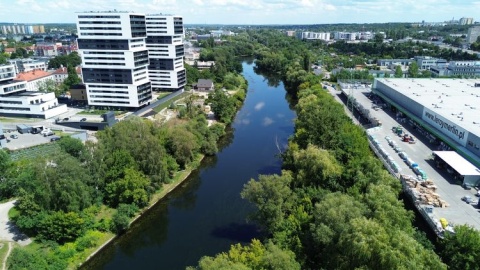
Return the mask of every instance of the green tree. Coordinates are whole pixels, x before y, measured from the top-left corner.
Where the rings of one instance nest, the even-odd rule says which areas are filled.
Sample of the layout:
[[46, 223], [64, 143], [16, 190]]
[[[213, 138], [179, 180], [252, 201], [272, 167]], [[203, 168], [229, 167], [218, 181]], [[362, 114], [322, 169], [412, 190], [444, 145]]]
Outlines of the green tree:
[[64, 91], [54, 80], [50, 79], [37, 83], [37, 87], [40, 92], [51, 92], [55, 93], [55, 96], [58, 97], [64, 93]]
[[110, 205], [114, 207], [121, 203], [130, 204], [134, 204], [140, 207], [147, 205], [149, 198], [148, 187], [151, 181], [140, 172], [134, 169], [130, 168], [126, 168], [124, 174], [124, 178], [117, 180], [106, 185], [106, 194], [107, 200]]
[[47, 215], [43, 218], [38, 226], [38, 237], [45, 240], [52, 240], [57, 242], [61, 244], [67, 242], [74, 241], [78, 237], [84, 234], [86, 230], [86, 222], [79, 214], [72, 212], [65, 213], [61, 211], [58, 211], [51, 214]]
[[450, 269], [477, 269], [480, 258], [480, 232], [477, 230], [467, 225], [459, 225], [454, 228], [455, 233], [446, 233], [444, 238], [440, 242], [440, 254], [443, 259]]
[[64, 137], [62, 137], [59, 143], [59, 144], [62, 149], [62, 150], [76, 158], [80, 158], [82, 154], [87, 150], [81, 140], [67, 136]]
[[226, 124], [230, 124], [232, 121], [236, 111], [236, 109], [234, 100], [229, 97], [223, 90], [219, 89], [215, 89], [213, 93], [209, 95], [209, 100], [211, 103], [211, 107], [217, 118], [221, 121]]
[[292, 177], [286, 172], [281, 175], [260, 175], [258, 181], [251, 179], [244, 187], [241, 193], [242, 198], [246, 199], [254, 204], [258, 208], [253, 217], [261, 225], [268, 229], [269, 232], [274, 232], [280, 226], [281, 222], [285, 217], [284, 215], [291, 209], [294, 197], [292, 191], [289, 186], [292, 181]]
[[403, 72], [401, 67], [399, 66], [401, 65], [397, 65], [395, 69], [395, 78], [402, 78], [403, 76]]
[[203, 270], [213, 270], [228, 269], [243, 270], [252, 269], [291, 270], [300, 269], [300, 265], [295, 259], [293, 252], [280, 249], [280, 248], [269, 241], [265, 246], [258, 240], [254, 239], [250, 245], [246, 246], [241, 246], [240, 244], [232, 245], [228, 253], [222, 253], [214, 257], [203, 257], [199, 262], [199, 266], [195, 268], [192, 267], [186, 268], [190, 270], [196, 269]]
[[413, 61], [409, 66], [408, 71], [408, 76], [411, 78], [417, 78], [419, 73], [419, 68], [417, 63], [415, 62], [417, 61]]

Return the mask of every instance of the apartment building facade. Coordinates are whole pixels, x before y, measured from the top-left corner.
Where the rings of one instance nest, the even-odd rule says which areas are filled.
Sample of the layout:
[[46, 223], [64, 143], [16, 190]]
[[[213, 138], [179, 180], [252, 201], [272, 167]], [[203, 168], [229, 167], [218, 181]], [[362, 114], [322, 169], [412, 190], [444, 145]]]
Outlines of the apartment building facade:
[[173, 91], [182, 90], [186, 84], [186, 72], [184, 66], [184, 58], [185, 52], [183, 39], [184, 35], [183, 19], [181, 16], [160, 14], [146, 14], [146, 29], [147, 35], [146, 44], [149, 54], [149, 64], [148, 69], [149, 77], [153, 90], [158, 91]]
[[145, 15], [140, 13], [116, 11], [109, 11], [105, 12], [84, 12], [77, 15], [78, 46], [83, 64], [82, 69], [83, 81], [86, 86], [88, 105], [99, 107], [113, 107], [125, 109], [134, 109], [149, 104], [152, 98], [151, 85], [148, 74], [149, 59], [145, 40], [147, 36], [145, 21]]
[[68, 111], [66, 105], [58, 104], [58, 101], [53, 92], [47, 93], [35, 91], [27, 91], [27, 82], [14, 79], [17, 77], [14, 64], [0, 65], [0, 115], [28, 117], [51, 118]]

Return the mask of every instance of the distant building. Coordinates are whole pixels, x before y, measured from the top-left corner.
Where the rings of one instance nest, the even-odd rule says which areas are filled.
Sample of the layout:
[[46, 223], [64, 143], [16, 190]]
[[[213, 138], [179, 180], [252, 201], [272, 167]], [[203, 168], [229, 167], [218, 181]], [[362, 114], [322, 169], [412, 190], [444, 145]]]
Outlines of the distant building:
[[208, 79], [199, 79], [197, 83], [198, 84], [194, 84], [193, 87], [195, 90], [202, 91], [213, 91], [214, 89], [214, 84], [212, 80]]
[[444, 59], [436, 58], [428, 56], [415, 56], [414, 58], [417, 63], [419, 69], [424, 70], [430, 70], [431, 67], [438, 66], [442, 67], [447, 65], [447, 61]]
[[185, 63], [189, 65], [197, 68], [198, 69], [205, 69], [210, 68], [214, 66], [215, 66], [215, 61], [198, 61], [186, 60]]
[[474, 23], [473, 18], [467, 18], [463, 17], [459, 20], [459, 24], [462, 25], [472, 25]]
[[469, 28], [467, 35], [466, 42], [471, 44], [472, 43], [476, 42], [477, 39], [480, 35], [480, 26], [476, 26]]
[[41, 70], [31, 70], [33, 71], [24, 72], [17, 74], [16, 80], [25, 81], [27, 82], [26, 89], [28, 91], [38, 91], [39, 86], [49, 80], [54, 80], [54, 75], [50, 72], [45, 71]]
[[14, 64], [0, 66], [0, 115], [28, 117], [50, 118], [66, 112], [67, 108], [66, 105], [60, 105], [54, 93], [43, 93], [35, 91], [27, 91], [27, 81], [20, 81], [15, 79], [16, 76]]
[[295, 31], [285, 31], [286, 36], [293, 37], [295, 36]]
[[330, 39], [330, 34], [328, 31], [327, 33], [323, 32], [300, 32], [302, 33], [298, 33], [300, 39], [307, 40], [320, 40], [329, 41]]
[[397, 65], [405, 66], [409, 66], [414, 60], [410, 59], [378, 59], [377, 61], [377, 65], [380, 66], [387, 67], [391, 69], [395, 67]]
[[46, 71], [47, 69], [47, 65], [45, 61], [38, 60], [27, 58], [29, 59], [17, 59], [9, 60], [9, 62], [15, 65], [15, 71], [18, 75], [18, 73], [27, 72], [35, 70], [41, 70]]
[[[66, 67], [61, 67], [53, 72], [53, 80], [58, 84], [60, 84], [64, 82], [68, 77], [68, 71]], [[79, 78], [82, 79], [82, 71], [81, 67], [76, 67], [76, 72]]]
[[353, 32], [334, 32], [334, 39], [337, 40], [355, 40], [357, 38], [358, 34], [359, 33]]
[[218, 38], [224, 36], [234, 36], [235, 34], [234, 32], [227, 30], [211, 30], [210, 33], [211, 37], [216, 38]]
[[76, 84], [78, 85], [74, 85], [69, 89], [71, 100], [75, 102], [84, 104], [88, 104], [88, 96], [86, 90], [86, 86], [83, 84]]

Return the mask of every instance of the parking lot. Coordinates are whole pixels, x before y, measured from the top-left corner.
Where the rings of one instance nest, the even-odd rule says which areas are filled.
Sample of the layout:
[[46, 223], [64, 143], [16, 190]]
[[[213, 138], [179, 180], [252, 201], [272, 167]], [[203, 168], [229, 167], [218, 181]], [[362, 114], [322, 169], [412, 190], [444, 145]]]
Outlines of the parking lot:
[[[52, 136], [50, 136], [44, 137], [43, 135], [39, 134], [33, 134], [27, 133], [21, 134], [17, 131], [11, 131], [3, 134], [7, 137], [9, 141], [6, 148], [10, 150], [16, 150], [42, 144], [51, 142], [51, 140]], [[15, 139], [11, 137], [15, 135], [19, 138]]]
[[[427, 137], [419, 132], [406, 122], [401, 119], [396, 120], [396, 115], [387, 108], [382, 108], [378, 110], [370, 110], [371, 115], [381, 120], [382, 126], [375, 128], [372, 133], [392, 159], [397, 163], [402, 174], [415, 175], [411, 168], [403, 161], [395, 150], [390, 146], [385, 138], [387, 136], [391, 138], [408, 156], [412, 160], [425, 172], [429, 179], [433, 181], [438, 188], [436, 192], [444, 200], [450, 205], [445, 208], [434, 208], [433, 214], [437, 219], [446, 218], [448, 222], [455, 224], [468, 224], [480, 230], [480, 213], [477, 205], [465, 203], [461, 198], [468, 195], [477, 200], [476, 189], [466, 190], [445, 170], [435, 168], [435, 164], [431, 157], [433, 151], [438, 150], [436, 145], [433, 145]], [[374, 103], [366, 95], [370, 90], [355, 91], [355, 99], [366, 108], [371, 108]], [[401, 137], [397, 136], [391, 128], [402, 125], [403, 131], [415, 137], [415, 143], [404, 142]], [[329, 89], [334, 95], [340, 95], [339, 92]]]

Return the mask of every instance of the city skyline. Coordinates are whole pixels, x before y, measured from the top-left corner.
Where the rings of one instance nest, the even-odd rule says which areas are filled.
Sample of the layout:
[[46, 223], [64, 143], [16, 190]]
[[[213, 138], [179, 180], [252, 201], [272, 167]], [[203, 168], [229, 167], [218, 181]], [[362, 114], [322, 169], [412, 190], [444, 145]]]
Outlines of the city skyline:
[[175, 14], [183, 16], [186, 24], [307, 24], [362, 23], [411, 22], [437, 22], [468, 17], [478, 20], [475, 16], [480, 8], [480, 0], [431, 0], [415, 1], [411, 0], [397, 1], [373, 0], [245, 0], [191, 0], [111, 0], [101, 1], [91, 0], [77, 1], [67, 0], [63, 1], [43, 0], [16, 0], [0, 10], [0, 17], [3, 23], [75, 23], [76, 13], [93, 10], [100, 11], [116, 10], [121, 11], [132, 11], [150, 14], [154, 13]]

